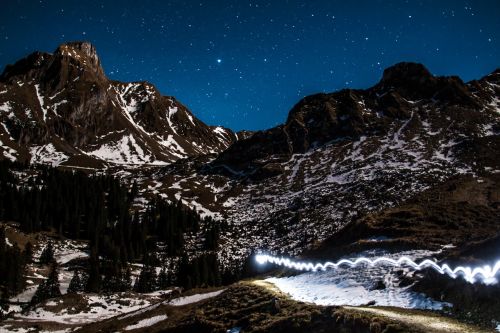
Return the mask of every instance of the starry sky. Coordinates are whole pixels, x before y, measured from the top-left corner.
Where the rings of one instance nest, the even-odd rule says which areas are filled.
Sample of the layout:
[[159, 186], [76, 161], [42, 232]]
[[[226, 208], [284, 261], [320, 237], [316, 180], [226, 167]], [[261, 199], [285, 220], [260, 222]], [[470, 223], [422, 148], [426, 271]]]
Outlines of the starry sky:
[[283, 122], [292, 106], [306, 95], [319, 92], [330, 92], [345, 88], [367, 88], [379, 81], [384, 68], [401, 61], [423, 62], [435, 75], [458, 75], [466, 81], [484, 76], [500, 66], [500, 1], [462, 0], [397, 1], [391, 0], [350, 1], [326, 0], [294, 1], [290, 0], [260, 1], [229, 0], [195, 1], [130, 1], [49, 1], [9, 0], [2, 2], [0, 16], [0, 69], [35, 50], [52, 52], [59, 44], [67, 41], [88, 40], [96, 46], [105, 71], [111, 79], [126, 81], [146, 80], [156, 85], [162, 94], [175, 96], [199, 118], [209, 124], [226, 126], [235, 130], [248, 129], [253, 130], [269, 128]]

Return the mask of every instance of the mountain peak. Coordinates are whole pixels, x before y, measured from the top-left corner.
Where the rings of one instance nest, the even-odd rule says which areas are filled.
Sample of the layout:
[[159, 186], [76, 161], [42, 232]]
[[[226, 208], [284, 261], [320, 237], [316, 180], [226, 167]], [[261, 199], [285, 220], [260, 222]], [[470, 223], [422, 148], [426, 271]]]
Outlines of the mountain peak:
[[409, 82], [422, 83], [432, 80], [434, 77], [427, 68], [423, 65], [419, 63], [407, 62], [401, 62], [389, 67], [384, 70], [382, 79], [380, 83], [385, 85], [398, 86], [405, 84]]
[[34, 52], [14, 64], [6, 66], [4, 71], [0, 76], [0, 81], [3, 82], [19, 80], [23, 81], [34, 79], [40, 79], [45, 82], [52, 81], [57, 85], [61, 86], [68, 80], [72, 80], [81, 76], [85, 79], [93, 81], [98, 80], [106, 80], [105, 74], [95, 48], [91, 43], [84, 41], [75, 41], [59, 45], [53, 54], [41, 52]]
[[94, 45], [89, 42], [85, 41], [72, 41], [74, 42], [69, 42], [62, 44], [56, 49], [55, 54], [67, 55], [71, 55], [79, 57], [82, 56], [88, 57], [94, 59], [98, 59], [96, 49]]
[[405, 62], [401, 62], [385, 69], [381, 80], [374, 88], [379, 95], [390, 91], [394, 91], [404, 98], [410, 100], [429, 99], [440, 100], [454, 104], [466, 103], [470, 106], [477, 106], [463, 81], [457, 76], [435, 76], [423, 65], [419, 63]]
[[62, 44], [57, 48], [54, 54], [55, 56], [70, 57], [78, 61], [87, 67], [92, 68], [95, 73], [99, 75], [104, 75], [104, 72], [101, 66], [101, 64], [94, 45], [89, 42], [85, 41], [75, 41]]

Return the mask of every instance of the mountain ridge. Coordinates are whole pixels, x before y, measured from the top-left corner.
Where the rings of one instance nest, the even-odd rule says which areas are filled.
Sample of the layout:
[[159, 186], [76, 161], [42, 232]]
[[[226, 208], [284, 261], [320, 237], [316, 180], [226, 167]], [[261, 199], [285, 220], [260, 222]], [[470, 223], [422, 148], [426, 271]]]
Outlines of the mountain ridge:
[[[30, 150], [32, 162], [66, 166], [105, 168], [126, 183], [138, 183], [140, 199], [133, 205], [138, 210], [146, 209], [144, 203], [159, 195], [172, 202], [178, 201], [213, 219], [227, 221], [228, 227], [221, 237], [226, 247], [219, 254], [222, 265], [229, 270], [257, 247], [297, 254], [324, 240], [361, 215], [396, 205], [424, 190], [466, 173], [476, 176], [498, 172], [498, 161], [494, 157], [500, 134], [500, 90], [498, 70], [480, 79], [465, 83], [457, 77], [435, 77], [422, 64], [400, 63], [386, 69], [379, 83], [368, 89], [346, 89], [332, 93], [307, 96], [294, 106], [284, 124], [242, 138], [219, 127], [209, 127], [200, 122], [174, 98], [163, 96], [148, 83], [122, 83], [114, 81], [91, 81], [100, 70], [89, 70], [90, 79], [69, 83], [67, 90], [75, 93], [44, 91], [43, 82], [21, 82], [15, 79], [22, 71], [10, 67], [8, 77], [11, 100], [5, 99], [6, 83], [0, 83], [0, 118], [4, 123], [0, 130], [4, 156], [16, 157], [20, 145], [5, 149], [5, 143], [35, 144]], [[10, 103], [22, 103], [23, 99], [33, 100], [38, 126], [26, 129], [15, 122], [23, 117], [19, 110], [9, 114]], [[90, 56], [89, 63], [97, 64], [91, 48], [83, 47]], [[160, 167], [127, 170], [128, 165]], [[73, 155], [66, 159], [57, 155], [62, 150]], [[33, 66], [27, 66], [27, 77], [34, 77]], [[190, 236], [195, 250], [197, 234]], [[46, 80], [57, 87], [58, 81]], [[52, 141], [47, 144], [47, 132]], [[72, 101], [62, 103], [69, 96]], [[61, 109], [53, 107], [61, 102]]]
[[74, 42], [60, 45], [53, 54], [37, 52], [31, 54], [12, 65], [8, 65], [0, 77], [0, 104], [2, 108], [3, 129], [2, 141], [7, 148], [2, 155], [37, 162], [48, 162], [54, 165], [62, 164], [80, 166], [103, 167], [109, 164], [169, 164], [179, 158], [203, 154], [220, 152], [238, 138], [231, 130], [218, 126], [209, 126], [200, 121], [183, 105], [173, 97], [161, 95], [153, 84], [145, 82], [124, 83], [109, 80], [105, 75], [94, 47], [88, 42]]
[[[500, 70], [466, 84], [459, 77], [435, 77], [420, 63], [399, 63], [385, 70], [380, 81], [371, 88], [344, 90], [307, 96], [294, 105], [283, 125], [243, 135], [201, 123], [175, 97], [163, 96], [148, 82], [125, 83], [103, 79], [95, 51], [88, 45], [61, 46], [56, 56], [37, 53], [8, 68], [0, 83], [0, 156], [14, 160], [24, 152], [24, 161], [63, 167], [92, 169], [83, 173], [67, 172], [54, 168], [1, 162], [5, 188], [13, 205], [5, 200], [6, 221], [18, 220], [29, 230], [42, 220], [44, 228], [59, 227], [59, 232], [78, 244], [81, 231], [98, 231], [103, 253], [143, 263], [141, 271], [135, 269], [137, 291], [143, 292], [155, 290], [154, 283], [143, 289], [138, 280], [162, 267], [163, 274], [175, 274], [175, 282], [188, 288], [234, 282], [261, 271], [253, 266], [255, 253], [263, 252], [303, 260], [327, 260], [384, 255], [417, 259], [434, 258], [444, 264], [447, 260], [457, 265], [488, 265], [498, 244], [500, 205]], [[352, 271], [347, 267], [334, 272], [314, 272], [255, 282], [296, 298], [296, 290], [305, 290], [303, 301], [330, 304], [368, 304], [439, 309], [446, 301], [456, 306], [446, 312], [490, 327], [498, 317], [498, 287], [453, 280], [431, 271], [413, 272], [398, 268], [368, 267]], [[40, 319], [38, 310], [48, 306], [47, 315], [58, 313], [74, 317], [65, 310], [73, 306], [75, 297], [82, 306], [79, 315], [109, 309], [114, 312], [115, 298], [128, 301], [122, 292], [88, 299], [86, 294], [63, 295], [61, 303], [45, 302], [19, 319], [23, 325], [28, 317]], [[87, 272], [100, 280], [98, 253], [91, 246], [93, 237], [89, 237], [89, 247], [68, 246], [67, 239], [55, 242], [60, 263], [68, 264], [62, 271], [65, 284], [70, 284], [68, 258], [89, 263]], [[145, 294], [132, 294], [131, 299], [146, 301], [132, 316], [119, 316], [93, 324], [96, 319], [88, 316], [90, 331], [121, 321], [122, 327], [164, 309], [162, 304], [146, 306], [165, 296], [160, 293], [144, 300]], [[43, 209], [21, 212], [24, 206], [30, 206], [41, 192]], [[329, 292], [329, 286], [342, 289], [344, 295], [356, 294], [356, 303]], [[227, 304], [224, 292], [213, 301]], [[107, 269], [103, 279], [120, 274]], [[186, 332], [200, 322], [185, 323]], [[267, 317], [269, 301], [263, 301]], [[49, 242], [44, 234], [42, 245]]]
[[[376, 132], [384, 129], [386, 124], [363, 115], [364, 101], [369, 98], [377, 102], [367, 107], [381, 108], [383, 114], [391, 118], [408, 118], [408, 99], [442, 99], [449, 103], [479, 107], [469, 90], [472, 85], [480, 92], [486, 80], [498, 81], [499, 69], [480, 79], [465, 83], [457, 76], [434, 76], [424, 65], [417, 63], [401, 62], [385, 69], [379, 82], [369, 89], [344, 89], [336, 92], [316, 94], [304, 97], [291, 109], [285, 122], [273, 128], [254, 132], [248, 131], [233, 132], [220, 126], [208, 126], [200, 121], [183, 105], [172, 96], [161, 96], [154, 85], [145, 81], [125, 83], [108, 79], [104, 73], [95, 47], [89, 42], [80, 41], [62, 44], [52, 54], [36, 51], [11, 65], [7, 65], [0, 77], [0, 84], [10, 88], [17, 86], [19, 93], [0, 90], [0, 101], [3, 112], [12, 109], [11, 101], [21, 94], [20, 103], [27, 117], [20, 116], [20, 125], [10, 114], [4, 124], [3, 157], [13, 159], [18, 152], [18, 160], [101, 168], [111, 163], [133, 165], [170, 163], [180, 158], [213, 153], [220, 154], [211, 166], [219, 168], [223, 165], [239, 173], [243, 165], [248, 170], [263, 170], [257, 161], [267, 155], [274, 155], [284, 161], [295, 153], [303, 153], [312, 148], [343, 137], [357, 138], [368, 128]], [[27, 120], [30, 109], [41, 109], [44, 122], [34, 125]], [[45, 120], [51, 121], [60, 112], [64, 115], [47, 127]], [[35, 87], [35, 94], [21, 87], [26, 83]], [[166, 117], [158, 113], [158, 109], [166, 110]], [[172, 121], [171, 116], [180, 127], [179, 133]], [[63, 92], [65, 88], [74, 89], [74, 93]], [[277, 170], [265, 171], [273, 176]], [[22, 105], [25, 100], [32, 100], [28, 105]], [[35, 146], [24, 150], [22, 145]], [[78, 112], [77, 108], [84, 108], [86, 112]], [[274, 143], [262, 145], [262, 140]], [[118, 109], [111, 112], [102, 109]]]
[[[474, 109], [480, 109], [482, 104], [477, 102], [474, 94], [484, 94], [485, 87], [489, 81], [497, 82], [500, 75], [498, 69], [480, 79], [464, 83], [458, 76], [434, 76], [422, 64], [402, 62], [386, 68], [380, 81], [370, 88], [364, 89], [344, 89], [330, 93], [320, 93], [304, 97], [291, 109], [285, 123], [269, 129], [256, 132], [250, 139], [239, 141], [220, 154], [213, 164], [216, 168], [224, 165], [237, 172], [243, 171], [240, 166], [245, 166], [248, 173], [264, 167], [258, 161], [270, 154], [278, 155], [278, 161], [285, 161], [295, 153], [304, 153], [310, 149], [334, 140], [356, 139], [363, 135], [387, 132], [388, 126], [393, 120], [410, 118], [412, 105], [423, 100], [430, 100], [445, 104], [449, 107], [455, 105], [464, 106]], [[234, 162], [236, 156], [240, 158], [240, 162]], [[263, 141], [268, 141], [269, 145], [263, 145]], [[270, 176], [276, 173], [271, 171]]]

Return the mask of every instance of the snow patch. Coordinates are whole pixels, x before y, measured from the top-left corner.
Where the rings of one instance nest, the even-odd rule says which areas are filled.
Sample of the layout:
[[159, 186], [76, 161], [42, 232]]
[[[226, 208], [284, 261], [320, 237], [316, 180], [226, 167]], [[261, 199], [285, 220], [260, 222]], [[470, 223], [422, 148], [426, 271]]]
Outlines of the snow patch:
[[191, 123], [192, 123], [193, 126], [195, 126], [195, 124], [192, 116], [187, 112], [186, 115]]
[[140, 320], [140, 321], [133, 325], [130, 325], [124, 328], [124, 330], [133, 330], [135, 329], [148, 327], [153, 325], [166, 319], [167, 319], [167, 315], [160, 315], [152, 317]]
[[18, 154], [17, 151], [8, 146], [4, 145], [4, 144], [0, 138], [0, 147], [3, 148], [2, 155], [11, 161], [13, 162], [17, 160], [17, 158], [18, 157], [14, 156]]
[[62, 152], [58, 151], [52, 143], [41, 146], [34, 146], [30, 147], [30, 152], [31, 158], [30, 163], [35, 164], [33, 163], [44, 164], [49, 164], [54, 167], [59, 165], [69, 159], [67, 155]]
[[45, 122], [46, 118], [47, 111], [44, 104], [44, 99], [42, 95], [40, 93], [39, 88], [39, 84], [36, 84], [35, 86], [36, 94], [38, 98], [41, 109], [43, 113], [43, 119]]
[[[269, 278], [265, 281], [271, 282], [282, 291], [289, 294], [295, 300], [314, 303], [320, 305], [343, 305], [360, 306], [372, 302], [379, 306], [393, 306], [397, 307], [439, 310], [452, 304], [436, 301], [422, 294], [410, 291], [411, 286], [399, 287], [399, 277], [396, 272], [402, 270], [409, 275], [415, 273], [407, 267], [395, 268], [387, 265], [373, 266], [362, 265], [354, 267], [341, 267], [324, 271], [309, 272], [290, 277], [276, 278]], [[407, 256], [413, 259], [427, 257], [433, 254], [433, 252], [421, 250], [407, 251], [395, 254], [385, 255], [394, 258], [398, 258], [402, 256]], [[360, 256], [374, 257], [379, 254], [374, 251], [359, 254]]]
[[129, 134], [124, 136], [118, 141], [104, 144], [94, 151], [87, 152], [88, 155], [94, 156], [109, 162], [120, 164], [142, 164], [152, 160], [151, 156], [144, 152], [144, 151], [137, 143], [133, 135]]
[[167, 116], [167, 118], [166, 118], [169, 126], [174, 132], [176, 135], [177, 133], [176, 129], [172, 122], [171, 117], [178, 111], [178, 107], [168, 107]]
[[54, 256], [56, 260], [59, 265], [63, 265], [73, 260], [88, 257], [89, 255], [83, 248], [79, 247], [78, 243], [72, 241], [67, 243], [57, 246], [54, 252]]
[[221, 294], [225, 289], [217, 291], [208, 293], [201, 294], [197, 294], [189, 296], [182, 297], [171, 300], [168, 304], [170, 305], [177, 306], [182, 306], [188, 304], [194, 303], [210, 298], [215, 297]]
[[221, 136], [225, 137], [227, 133], [226, 132], [223, 127], [217, 126], [219, 127], [216, 127], [213, 131], [217, 134]]
[[167, 148], [169, 148], [169, 152], [177, 157], [182, 158], [186, 156], [186, 153], [184, 149], [180, 145], [173, 137], [173, 135], [169, 134], [168, 136], [167, 134], [167, 139], [165, 140], [158, 141], [158, 143]]
[[[82, 324], [94, 322], [102, 320], [122, 314], [139, 310], [150, 305], [150, 302], [147, 300], [128, 297], [123, 293], [108, 295], [83, 295], [83, 301], [88, 304], [88, 310], [77, 313], [72, 313], [71, 308], [62, 308], [60, 312], [53, 312], [47, 309], [41, 308], [36, 308], [26, 313], [15, 314], [13, 319], [23, 321], [30, 320], [37, 321], [63, 323], [61, 324]], [[129, 305], [123, 305], [127, 301]]]
[[5, 112], [10, 112], [12, 108], [11, 103], [7, 101], [2, 104], [0, 104], [0, 111]]

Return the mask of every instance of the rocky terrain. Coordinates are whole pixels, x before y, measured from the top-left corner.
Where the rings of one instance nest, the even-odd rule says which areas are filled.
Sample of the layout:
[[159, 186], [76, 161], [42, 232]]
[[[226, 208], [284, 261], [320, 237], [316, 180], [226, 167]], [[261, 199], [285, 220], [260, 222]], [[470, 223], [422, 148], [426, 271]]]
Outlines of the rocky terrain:
[[221, 152], [237, 139], [237, 134], [225, 128], [206, 126], [173, 97], [162, 96], [152, 84], [145, 82], [123, 83], [109, 80], [105, 75], [94, 47], [85, 41], [60, 45], [53, 54], [36, 52], [12, 65], [8, 65], [0, 77], [0, 96], [2, 156], [12, 160], [78, 167], [104, 168], [109, 164], [164, 164], [186, 157]]
[[[220, 259], [229, 264], [245, 256], [252, 249], [281, 252], [292, 256], [317, 245], [352, 221], [368, 213], [400, 205], [415, 195], [458, 176], [467, 175], [473, 179], [493, 177], [499, 172], [499, 108], [498, 99], [500, 74], [495, 72], [478, 81], [463, 83], [459, 78], [433, 77], [422, 65], [402, 63], [386, 70], [380, 83], [365, 91], [351, 90], [306, 97], [293, 108], [285, 124], [269, 130], [258, 132], [246, 139], [237, 142], [217, 156], [206, 156], [180, 160], [168, 166], [121, 175], [126, 179], [139, 179], [146, 197], [152, 190], [167, 197], [180, 199], [205, 214], [227, 220], [231, 227], [224, 237], [226, 244]], [[492, 207], [498, 207], [498, 196], [493, 196]]]
[[[332, 93], [307, 96], [294, 105], [283, 125], [257, 132], [234, 132], [228, 129], [204, 124], [173, 97], [163, 96], [148, 82], [124, 83], [109, 80], [105, 75], [94, 47], [85, 41], [60, 45], [53, 54], [36, 52], [6, 68], [0, 77], [0, 158], [26, 163], [46, 164], [63, 169], [82, 169], [89, 173], [115, 175], [125, 185], [137, 184], [138, 193], [133, 203], [134, 210], [142, 213], [156, 196], [196, 209], [200, 215], [223, 223], [217, 255], [223, 272], [239, 272], [255, 251], [328, 260], [369, 253], [430, 255], [441, 262], [484, 264], [497, 260], [500, 226], [500, 70], [468, 83], [459, 78], [434, 76], [420, 63], [400, 63], [386, 69], [380, 81], [366, 90], [346, 89]], [[342, 308], [330, 299], [322, 303], [308, 289], [301, 295], [283, 294], [290, 281], [302, 284], [306, 275], [289, 280], [289, 272], [272, 272], [276, 280], [262, 280], [234, 285], [212, 300], [188, 307], [190, 315], [176, 310], [157, 295], [129, 297], [142, 300], [144, 306], [158, 305], [133, 317], [112, 317], [125, 312], [108, 314], [81, 330], [127, 331], [152, 326], [157, 331], [224, 331], [233, 327], [245, 327], [246, 331], [300, 331], [306, 329], [326, 330], [332, 324], [341, 332], [373, 332], [442, 331], [449, 327], [458, 332], [480, 330], [437, 319], [433, 326], [412, 323], [408, 318], [418, 318], [420, 314], [389, 308]], [[362, 305], [377, 299], [379, 305], [439, 309], [440, 315], [451, 316], [492, 329], [500, 324], [497, 286], [474, 285], [458, 280], [451, 281], [430, 271], [415, 275], [393, 270], [387, 273], [375, 272], [385, 285], [379, 287], [392, 296], [387, 303], [379, 301], [384, 292], [367, 293], [351, 305]], [[349, 290], [370, 289], [362, 274], [344, 272], [347, 282], [356, 274], [361, 280], [346, 284], [327, 274], [316, 279]], [[200, 229], [184, 233], [186, 250], [191, 258], [198, 256], [205, 239]], [[285, 304], [283, 317], [274, 317], [268, 303], [277, 294]], [[115, 310], [117, 301], [88, 298], [84, 317], [93, 312], [92, 301]], [[6, 327], [23, 327], [23, 320], [38, 321], [33, 313], [12, 321]], [[57, 329], [75, 329], [88, 322], [54, 324]], [[42, 305], [42, 314], [46, 306], [54, 313], [63, 309], [51, 303]], [[423, 293], [430, 302], [415, 303]], [[232, 297], [243, 297], [242, 303], [232, 304]], [[63, 296], [62, 302], [74, 302], [70, 296]]]

